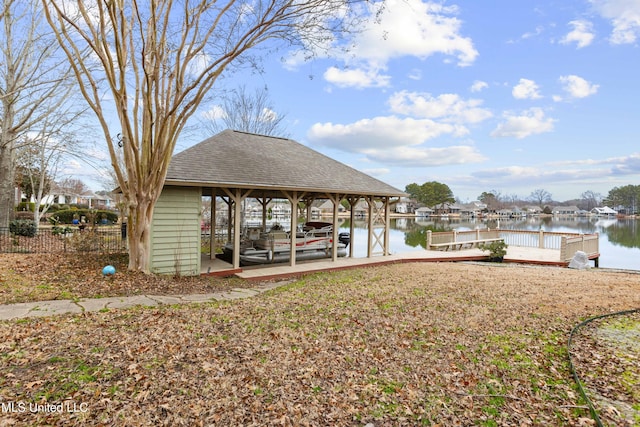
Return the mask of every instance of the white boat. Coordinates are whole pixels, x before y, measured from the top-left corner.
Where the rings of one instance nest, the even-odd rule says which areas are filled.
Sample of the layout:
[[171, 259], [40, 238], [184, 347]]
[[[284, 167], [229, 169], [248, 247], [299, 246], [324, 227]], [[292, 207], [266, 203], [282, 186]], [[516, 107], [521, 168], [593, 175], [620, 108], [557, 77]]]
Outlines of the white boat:
[[[251, 234], [241, 240], [240, 259], [240, 265], [251, 265], [284, 262], [290, 261], [291, 241], [290, 233], [279, 229], [273, 229], [269, 231]], [[333, 227], [332, 223], [316, 222], [309, 222], [304, 225], [303, 230], [296, 233], [296, 260], [303, 260], [327, 258], [332, 256], [333, 236]], [[340, 233], [337, 245], [337, 255], [341, 257], [346, 256], [346, 249], [349, 242], [349, 233]], [[223, 253], [221, 258], [230, 261], [233, 257], [233, 242], [228, 242], [223, 248]]]

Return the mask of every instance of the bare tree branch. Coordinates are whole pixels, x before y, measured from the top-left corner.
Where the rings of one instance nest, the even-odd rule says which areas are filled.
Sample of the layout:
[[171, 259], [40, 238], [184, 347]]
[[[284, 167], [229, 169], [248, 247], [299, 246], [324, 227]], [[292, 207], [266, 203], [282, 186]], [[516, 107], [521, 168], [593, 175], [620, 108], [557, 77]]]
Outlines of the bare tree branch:
[[[215, 1], [211, 0], [100, 1], [82, 0], [73, 3], [61, 0], [42, 0], [47, 20], [70, 61], [83, 95], [98, 118], [105, 136], [113, 167], [128, 207], [130, 261], [129, 268], [148, 272], [149, 234], [153, 208], [161, 192], [169, 163], [178, 138], [185, 126], [224, 71], [231, 67], [255, 63], [259, 48], [274, 48], [283, 43], [311, 51], [321, 46], [327, 47], [341, 33], [354, 30], [353, 24], [360, 18], [353, 11], [354, 2], [347, 0], [312, 0], [301, 2], [286, 0], [258, 0], [250, 4], [236, 0]], [[107, 117], [110, 111], [118, 116], [123, 141], [122, 154], [124, 169], [118, 160], [118, 152]], [[82, 56], [86, 49], [91, 51], [93, 60]], [[111, 95], [107, 98], [102, 95], [103, 88]]]

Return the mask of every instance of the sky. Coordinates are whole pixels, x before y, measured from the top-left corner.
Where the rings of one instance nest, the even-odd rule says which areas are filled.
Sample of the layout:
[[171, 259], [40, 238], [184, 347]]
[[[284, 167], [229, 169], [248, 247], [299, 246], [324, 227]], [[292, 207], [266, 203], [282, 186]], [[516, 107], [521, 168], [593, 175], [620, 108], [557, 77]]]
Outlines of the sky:
[[[461, 202], [475, 201], [482, 192], [491, 191], [503, 196], [527, 199], [534, 190], [545, 189], [557, 201], [575, 199], [588, 190], [606, 196], [613, 187], [640, 183], [640, 0], [547, 0], [525, 1], [501, 0], [486, 1], [468, 0], [432, 2], [416, 0], [388, 0], [377, 22], [371, 22], [344, 44], [352, 47], [346, 53], [305, 62], [292, 52], [283, 51], [264, 59], [262, 74], [247, 72], [225, 77], [224, 86], [266, 87], [275, 111], [286, 116], [284, 123], [290, 138], [402, 190], [409, 184], [436, 181], [447, 184]], [[176, 153], [209, 136], [195, 132], [180, 139]], [[203, 105], [201, 114], [215, 109], [216, 104]], [[367, 2], [373, 15], [379, 3]]]

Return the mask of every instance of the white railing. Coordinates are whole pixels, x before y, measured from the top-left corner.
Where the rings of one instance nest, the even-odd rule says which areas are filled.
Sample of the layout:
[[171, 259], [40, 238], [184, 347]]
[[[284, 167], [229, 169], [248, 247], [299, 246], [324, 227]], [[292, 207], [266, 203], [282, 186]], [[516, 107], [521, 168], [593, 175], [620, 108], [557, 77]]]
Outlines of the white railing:
[[[427, 231], [427, 250], [444, 248], [449, 249], [463, 248], [460, 243], [475, 241], [480, 241], [485, 239], [502, 238], [509, 246], [513, 246], [560, 250], [559, 261], [569, 262], [578, 250], [585, 252], [589, 258], [599, 256], [599, 233], [591, 234], [570, 233], [562, 232], [548, 232], [543, 230], [535, 231], [524, 230], [484, 229], [477, 229], [470, 231], [459, 231], [435, 232]], [[449, 242], [450, 246], [446, 246]]]

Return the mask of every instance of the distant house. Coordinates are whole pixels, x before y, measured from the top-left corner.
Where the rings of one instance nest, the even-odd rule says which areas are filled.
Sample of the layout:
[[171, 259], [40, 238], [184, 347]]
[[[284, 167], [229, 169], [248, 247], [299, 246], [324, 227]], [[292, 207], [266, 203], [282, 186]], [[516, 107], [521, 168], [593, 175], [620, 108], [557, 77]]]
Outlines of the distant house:
[[529, 215], [539, 215], [543, 213], [543, 209], [538, 206], [530, 205], [524, 207], [524, 211]]
[[454, 204], [444, 203], [433, 207], [434, 213], [434, 215], [460, 215], [462, 208], [459, 206]]
[[[332, 215], [333, 211], [333, 203], [329, 200], [324, 200], [316, 207], [317, 211], [322, 215], [329, 216], [327, 215]], [[338, 213], [342, 213], [346, 211], [345, 207], [341, 204], [338, 207]]]
[[576, 206], [558, 206], [553, 209], [553, 214], [559, 216], [577, 216], [580, 211], [580, 209]]
[[605, 207], [598, 207], [591, 209], [591, 213], [598, 216], [602, 216], [609, 217], [617, 215], [618, 213], [617, 211], [607, 206], [603, 206]]
[[[473, 217], [481, 216], [480, 215], [485, 208], [486, 210], [486, 205], [479, 203], [481, 202], [474, 202], [470, 203], [461, 205], [460, 213], [462, 216]], [[482, 204], [484, 207], [481, 207]]]
[[434, 210], [430, 208], [426, 207], [421, 207], [415, 210], [415, 216], [417, 217], [421, 217], [423, 218], [428, 217], [434, 214]]
[[414, 213], [417, 206], [417, 202], [413, 199], [406, 197], [401, 197], [395, 202], [391, 202], [391, 206], [394, 212], [404, 214], [409, 214]]

